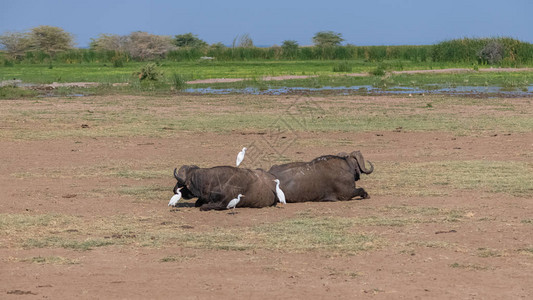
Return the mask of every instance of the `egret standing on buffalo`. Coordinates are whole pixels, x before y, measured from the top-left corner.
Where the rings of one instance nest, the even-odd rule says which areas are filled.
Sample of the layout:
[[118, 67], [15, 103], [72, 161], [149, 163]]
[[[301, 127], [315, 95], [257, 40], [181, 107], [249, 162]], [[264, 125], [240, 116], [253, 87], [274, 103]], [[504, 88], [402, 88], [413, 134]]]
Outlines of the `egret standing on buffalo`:
[[235, 214], [235, 208], [240, 201], [240, 198], [245, 196], [241, 194], [238, 195], [238, 196], [230, 201], [227, 206], [227, 209], [232, 209], [233, 207], [233, 213], [231, 214]]
[[281, 190], [280, 185], [280, 181], [279, 179], [275, 179], [274, 182], [276, 182], [276, 193], [280, 203], [285, 204], [286, 204], [286, 201], [284, 192]]
[[168, 206], [172, 206], [175, 207], [180, 199], [182, 195], [180, 191], [183, 187], [181, 187], [176, 190], [176, 194], [170, 199]]
[[244, 147], [241, 152], [238, 153], [236, 160], [236, 166], [238, 167], [241, 163], [243, 161], [245, 154], [245, 153], [247, 149], [248, 148]]

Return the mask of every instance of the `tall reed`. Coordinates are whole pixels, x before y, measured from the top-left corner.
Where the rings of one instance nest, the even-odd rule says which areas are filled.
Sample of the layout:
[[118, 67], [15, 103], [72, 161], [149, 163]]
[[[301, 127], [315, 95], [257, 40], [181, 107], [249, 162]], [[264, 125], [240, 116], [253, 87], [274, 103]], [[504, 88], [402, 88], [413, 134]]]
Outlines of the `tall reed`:
[[[336, 46], [298, 46], [291, 48], [290, 53], [284, 53], [283, 47], [276, 46], [263, 48], [259, 47], [226, 47], [220, 44], [204, 47], [184, 47], [169, 51], [160, 59], [172, 61], [196, 61], [205, 56], [212, 57], [219, 61], [283, 60], [295, 60], [299, 61], [308, 60], [363, 60], [369, 62], [382, 62], [388, 60], [403, 60], [417, 62], [427, 62], [487, 64], [487, 60], [480, 53], [490, 43], [501, 44], [504, 50], [503, 56], [499, 64], [505, 66], [513, 66], [533, 62], [533, 44], [506, 37], [496, 38], [466, 38], [444, 41], [434, 45], [371, 46], [356, 46], [352, 45]], [[86, 49], [72, 49], [63, 52], [59, 52], [53, 57], [43, 51], [28, 51], [19, 62], [34, 64], [63, 63], [110, 63], [115, 66], [119, 57], [121, 63], [136, 60], [127, 52]]]

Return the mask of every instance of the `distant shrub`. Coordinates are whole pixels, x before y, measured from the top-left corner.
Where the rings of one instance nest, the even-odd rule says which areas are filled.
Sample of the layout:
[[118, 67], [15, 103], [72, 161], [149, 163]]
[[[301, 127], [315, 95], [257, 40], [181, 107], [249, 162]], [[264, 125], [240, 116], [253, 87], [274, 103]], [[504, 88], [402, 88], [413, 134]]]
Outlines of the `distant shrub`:
[[140, 81], [148, 80], [153, 81], [157, 81], [163, 74], [163, 72], [159, 70], [158, 66], [154, 63], [148, 63], [141, 68], [140, 72], [134, 73], [138, 76]]
[[173, 50], [172, 50], [166, 53], [166, 59], [174, 61], [194, 61], [200, 59], [200, 57], [205, 56], [206, 51], [201, 48], [183, 47]]
[[116, 55], [112, 57], [111, 60], [112, 63], [114, 68], [124, 67], [124, 62], [125, 64], [126, 58], [124, 56], [118, 55]]
[[235, 46], [242, 48], [250, 48], [254, 47], [254, 44], [250, 34], [246, 33], [239, 36], [238, 34], [234, 39], [233, 44], [233, 48], [235, 48]]
[[11, 60], [6, 59], [3, 63], [4, 67], [12, 67], [14, 66], [14, 62]]
[[433, 46], [432, 54], [432, 60], [436, 62], [474, 62], [478, 61], [478, 53], [483, 47], [487, 42], [483, 39], [474, 39], [464, 38], [462, 39], [457, 39], [445, 41], [438, 43]]
[[434, 62], [448, 62], [485, 63], [502, 64], [514, 66], [521, 63], [527, 63], [533, 59], [533, 44], [505, 37], [497, 38], [467, 38], [444, 41], [432, 46], [431, 57]]
[[163, 58], [167, 52], [173, 49], [172, 39], [170, 37], [151, 34], [146, 32], [132, 32], [128, 37], [126, 44], [126, 48], [130, 55], [135, 58], [141, 61], [146, 60], [150, 60]]
[[342, 38], [342, 34], [331, 31], [321, 31], [316, 33], [312, 39], [314, 44], [319, 47], [324, 47], [339, 46], [344, 39]]
[[386, 72], [386, 69], [384, 65], [380, 63], [377, 67], [369, 72], [371, 75], [378, 76], [384, 76]]
[[187, 34], [176, 35], [173, 40], [174, 45], [178, 47], [200, 48], [204, 48], [208, 46], [208, 44], [204, 41], [198, 38], [197, 35], [190, 33], [185, 33]]
[[284, 59], [285, 58], [293, 59], [297, 57], [299, 45], [296, 40], [286, 40], [282, 42], [282, 46], [281, 46]]
[[91, 38], [90, 49], [98, 51], [125, 51], [127, 47], [128, 40], [128, 36], [122, 36], [115, 34], [101, 34], [96, 38]]
[[183, 75], [175, 73], [173, 73], [172, 78], [172, 86], [177, 90], [182, 90], [187, 85], [185, 77]]
[[504, 45], [498, 41], [490, 41], [480, 50], [479, 55], [479, 56], [482, 61], [487, 62], [490, 64], [496, 64], [501, 62], [504, 56], [505, 52]]
[[333, 67], [333, 72], [350, 72], [352, 71], [352, 67], [347, 61], [343, 61], [343, 62], [336, 63]]

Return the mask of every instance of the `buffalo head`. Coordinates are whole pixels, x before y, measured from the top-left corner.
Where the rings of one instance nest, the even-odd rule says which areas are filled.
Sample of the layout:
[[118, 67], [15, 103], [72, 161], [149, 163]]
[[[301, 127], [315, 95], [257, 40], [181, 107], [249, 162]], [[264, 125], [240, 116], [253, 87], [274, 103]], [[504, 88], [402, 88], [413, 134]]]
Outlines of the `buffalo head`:
[[200, 167], [193, 165], [184, 165], [178, 171], [176, 167], [174, 170], [174, 177], [176, 178], [177, 182], [173, 190], [174, 193], [178, 193], [176, 192], [178, 188], [183, 188], [179, 191], [182, 193], [182, 197], [185, 199], [190, 199], [195, 197], [195, 195], [191, 192], [187, 186], [187, 179], [190, 178], [189, 174], [190, 170], [198, 169]]
[[344, 152], [339, 153], [337, 156], [343, 157], [348, 163], [351, 169], [355, 171], [354, 176], [355, 181], [359, 180], [360, 178], [361, 173], [367, 174], [371, 174], [373, 172], [374, 168], [373, 164], [369, 161], [368, 162], [370, 165], [370, 169], [366, 168], [364, 159], [360, 151], [354, 151], [349, 154]]

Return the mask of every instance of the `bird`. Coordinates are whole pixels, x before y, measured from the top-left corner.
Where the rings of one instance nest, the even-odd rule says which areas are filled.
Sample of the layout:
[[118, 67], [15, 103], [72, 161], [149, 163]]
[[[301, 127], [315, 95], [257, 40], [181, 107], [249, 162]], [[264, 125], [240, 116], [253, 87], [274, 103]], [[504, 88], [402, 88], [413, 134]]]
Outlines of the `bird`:
[[227, 209], [232, 209], [233, 207], [233, 214], [235, 214], [234, 209], [235, 211], [235, 208], [240, 201], [240, 198], [245, 196], [241, 194], [238, 195], [238, 196], [230, 201], [227, 206]]
[[182, 195], [180, 191], [183, 187], [181, 187], [176, 190], [176, 194], [171, 198], [168, 204], [168, 206], [173, 206], [175, 207], [180, 199]]
[[248, 148], [244, 147], [241, 152], [238, 153], [236, 160], [236, 166], [238, 167], [241, 163], [243, 161], [245, 154], [245, 153], [247, 149]]
[[280, 185], [280, 181], [279, 179], [275, 179], [274, 182], [276, 182], [276, 193], [280, 203], [285, 204], [286, 204], [286, 201], [284, 192], [281, 190]]

